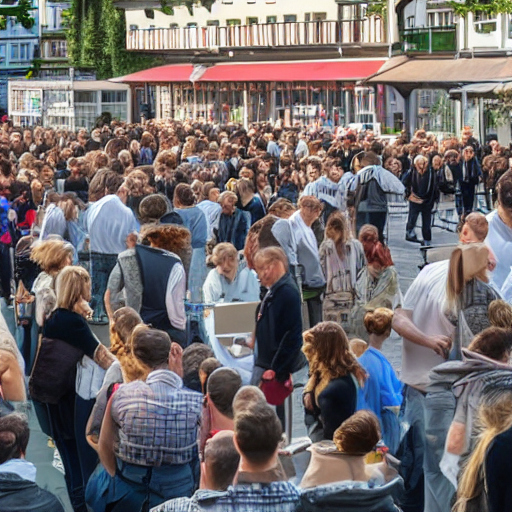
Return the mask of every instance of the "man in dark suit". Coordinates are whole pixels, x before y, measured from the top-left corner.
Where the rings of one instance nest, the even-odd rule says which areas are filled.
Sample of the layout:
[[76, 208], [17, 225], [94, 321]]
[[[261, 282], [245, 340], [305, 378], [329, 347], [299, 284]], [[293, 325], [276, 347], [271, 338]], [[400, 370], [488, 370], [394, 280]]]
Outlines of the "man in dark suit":
[[[304, 364], [304, 357], [301, 352], [302, 338], [301, 298], [297, 285], [288, 271], [288, 263], [285, 253], [281, 248], [273, 247], [268, 247], [257, 252], [254, 258], [254, 264], [262, 286], [268, 290], [260, 306], [256, 324], [255, 349], [255, 360], [251, 384], [258, 385], [262, 379], [269, 380], [275, 379], [280, 382], [286, 381], [292, 373], [299, 370]], [[284, 425], [284, 406], [277, 406], [278, 415]]]

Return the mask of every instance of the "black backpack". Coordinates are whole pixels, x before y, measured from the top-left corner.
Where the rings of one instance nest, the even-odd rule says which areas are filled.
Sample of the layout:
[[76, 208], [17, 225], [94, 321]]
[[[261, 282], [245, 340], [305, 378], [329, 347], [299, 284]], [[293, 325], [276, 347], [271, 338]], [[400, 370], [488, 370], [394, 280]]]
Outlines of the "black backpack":
[[[439, 191], [444, 194], [455, 194], [455, 183], [453, 179], [453, 171], [445, 164], [438, 172], [437, 179], [438, 187]], [[452, 179], [450, 180], [446, 177], [447, 166], [452, 174]]]

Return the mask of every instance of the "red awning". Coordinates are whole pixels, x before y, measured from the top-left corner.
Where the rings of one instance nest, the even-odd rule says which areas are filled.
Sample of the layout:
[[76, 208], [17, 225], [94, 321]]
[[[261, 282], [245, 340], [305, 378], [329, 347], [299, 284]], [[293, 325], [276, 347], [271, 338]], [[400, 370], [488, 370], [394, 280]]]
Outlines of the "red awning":
[[[295, 81], [299, 82], [312, 81], [357, 81], [377, 73], [386, 60], [337, 60], [335, 61], [297, 61], [262, 63], [239, 63], [219, 64], [206, 68], [203, 74], [197, 73], [197, 82], [288, 82]], [[186, 64], [176, 64], [157, 67], [113, 79], [114, 82], [131, 83], [150, 83], [189, 82], [195, 66]]]
[[143, 83], [172, 82], [186, 82], [190, 81], [190, 77], [194, 69], [194, 66], [189, 64], [175, 64], [156, 67], [112, 79], [111, 81], [123, 83]]
[[236, 82], [256, 82], [260, 81], [277, 82], [288, 82], [295, 81], [299, 82], [312, 81], [337, 81], [341, 80], [356, 81], [367, 77], [377, 72], [385, 62], [384, 60], [338, 60], [336, 61], [277, 62], [269, 63], [253, 63], [219, 64], [207, 69], [201, 78], [200, 82], [219, 82], [223, 81]]

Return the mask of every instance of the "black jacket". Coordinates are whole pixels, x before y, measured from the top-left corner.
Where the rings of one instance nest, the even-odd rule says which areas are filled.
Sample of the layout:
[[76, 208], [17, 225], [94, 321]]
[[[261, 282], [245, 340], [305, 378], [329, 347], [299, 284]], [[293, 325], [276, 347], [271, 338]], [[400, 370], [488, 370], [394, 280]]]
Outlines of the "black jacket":
[[0, 473], [0, 510], [3, 512], [64, 512], [64, 508], [57, 498], [49, 492], [41, 488], [35, 483], [25, 479], [14, 473]]
[[276, 374], [278, 380], [286, 380], [290, 374], [301, 368], [304, 363], [304, 357], [301, 352], [302, 340], [301, 298], [296, 284], [288, 272], [273, 286], [262, 302], [258, 316], [256, 327], [256, 339], [257, 347], [256, 352], [255, 365], [267, 369], [272, 369]]

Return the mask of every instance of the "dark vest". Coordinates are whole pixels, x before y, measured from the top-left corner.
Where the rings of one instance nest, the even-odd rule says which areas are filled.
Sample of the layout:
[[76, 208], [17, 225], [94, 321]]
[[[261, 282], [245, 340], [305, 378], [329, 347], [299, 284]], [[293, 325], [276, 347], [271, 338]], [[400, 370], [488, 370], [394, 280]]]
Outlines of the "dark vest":
[[140, 269], [143, 287], [142, 307], [140, 313], [141, 317], [146, 324], [151, 324], [154, 328], [163, 330], [169, 333], [173, 341], [182, 342], [180, 338], [184, 338], [184, 332], [174, 327], [171, 323], [168, 316], [166, 305], [166, 299], [167, 285], [172, 269], [180, 260], [171, 254], [162, 250], [142, 245], [136, 245], [136, 254]]

